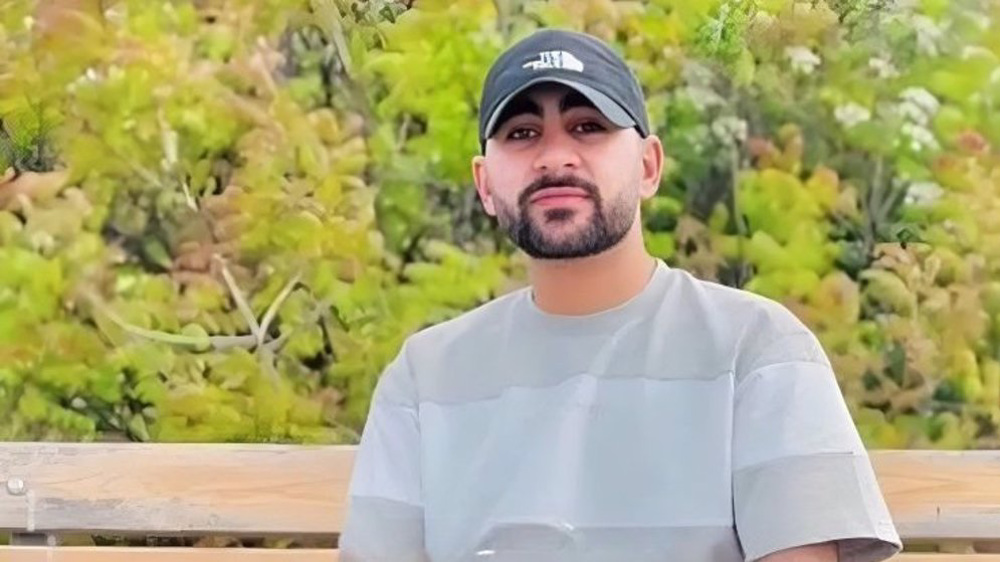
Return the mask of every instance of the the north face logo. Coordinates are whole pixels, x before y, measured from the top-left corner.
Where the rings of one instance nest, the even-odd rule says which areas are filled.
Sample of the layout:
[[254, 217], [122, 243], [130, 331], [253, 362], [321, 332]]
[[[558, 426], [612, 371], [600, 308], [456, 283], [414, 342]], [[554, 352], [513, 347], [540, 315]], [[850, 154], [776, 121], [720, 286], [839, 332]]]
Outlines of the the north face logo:
[[571, 53], [564, 51], [546, 51], [539, 53], [539, 59], [525, 63], [522, 68], [530, 68], [534, 70], [550, 69], [555, 68], [582, 72], [584, 68], [584, 64]]

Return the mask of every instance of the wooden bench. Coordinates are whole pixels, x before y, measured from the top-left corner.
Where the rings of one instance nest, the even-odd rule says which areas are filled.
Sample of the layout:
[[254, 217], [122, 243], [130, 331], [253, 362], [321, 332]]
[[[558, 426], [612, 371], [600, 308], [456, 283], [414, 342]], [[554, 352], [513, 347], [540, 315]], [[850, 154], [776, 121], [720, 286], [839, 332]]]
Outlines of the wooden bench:
[[[335, 537], [343, 522], [346, 489], [354, 454], [353, 446], [321, 446], [0, 443], [0, 529], [11, 533], [11, 546], [0, 546], [0, 562], [330, 562], [336, 560]], [[1000, 554], [960, 554], [976, 543], [992, 550], [1000, 540], [1000, 452], [877, 451], [871, 454], [882, 487], [899, 530], [910, 550], [938, 544], [951, 553], [908, 553], [896, 558], [906, 562], [1000, 562]], [[60, 537], [82, 534], [103, 535], [296, 537], [313, 543], [327, 541], [328, 548], [271, 549], [265, 548], [116, 547], [61, 545]]]

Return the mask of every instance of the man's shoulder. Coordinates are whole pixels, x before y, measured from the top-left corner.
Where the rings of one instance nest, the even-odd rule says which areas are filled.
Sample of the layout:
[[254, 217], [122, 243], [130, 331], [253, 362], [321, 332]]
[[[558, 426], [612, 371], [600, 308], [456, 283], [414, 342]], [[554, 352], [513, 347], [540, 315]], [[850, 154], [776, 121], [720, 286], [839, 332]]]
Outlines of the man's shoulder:
[[681, 278], [666, 307], [669, 314], [682, 314], [688, 318], [683, 324], [692, 328], [685, 331], [698, 337], [718, 338], [733, 358], [733, 369], [739, 377], [769, 364], [800, 361], [828, 364], [828, 360], [817, 338], [808, 326], [783, 303], [747, 290], [701, 279], [682, 271]]
[[785, 305], [773, 299], [750, 291], [746, 289], [729, 286], [716, 281], [702, 279], [684, 270], [674, 269], [681, 280], [677, 283], [678, 290], [673, 292], [678, 307], [692, 307], [687, 312], [722, 318], [728, 323], [742, 325], [759, 329], [784, 331], [804, 329], [803, 325]]
[[440, 349], [445, 346], [453, 345], [458, 340], [480, 340], [489, 339], [509, 323], [519, 300], [528, 289], [521, 288], [494, 298], [458, 315], [422, 328], [411, 335], [408, 340], [411, 347]]
[[523, 297], [523, 289], [497, 297], [459, 315], [424, 328], [410, 335], [404, 345], [407, 362], [420, 399], [444, 402], [453, 402], [464, 396], [477, 394], [476, 387], [486, 381], [494, 381], [499, 378], [490, 370], [498, 368], [506, 348], [504, 342], [515, 324], [519, 299]]

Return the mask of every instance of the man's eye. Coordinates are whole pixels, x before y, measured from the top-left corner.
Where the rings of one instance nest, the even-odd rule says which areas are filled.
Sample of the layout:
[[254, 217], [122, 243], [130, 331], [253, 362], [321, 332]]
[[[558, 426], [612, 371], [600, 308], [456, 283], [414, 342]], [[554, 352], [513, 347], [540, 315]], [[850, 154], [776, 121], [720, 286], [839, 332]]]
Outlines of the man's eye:
[[586, 133], [605, 131], [607, 129], [600, 124], [596, 122], [592, 121], [588, 121], [578, 124], [573, 128], [579, 132]]
[[513, 129], [508, 133], [507, 138], [511, 140], [524, 140], [532, 137], [535, 133], [535, 131], [529, 128], [520, 127]]

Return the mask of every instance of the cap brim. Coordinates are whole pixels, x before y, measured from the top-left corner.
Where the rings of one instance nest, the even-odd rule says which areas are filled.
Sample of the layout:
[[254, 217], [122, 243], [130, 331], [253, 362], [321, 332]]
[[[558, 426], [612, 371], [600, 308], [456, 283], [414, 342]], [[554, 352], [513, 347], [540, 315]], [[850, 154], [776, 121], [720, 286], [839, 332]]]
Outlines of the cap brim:
[[484, 140], [490, 138], [495, 132], [495, 128], [499, 125], [498, 120], [511, 100], [531, 87], [543, 83], [558, 83], [574, 89], [585, 97], [612, 123], [621, 128], [628, 128], [636, 126], [634, 119], [617, 103], [601, 92], [587, 85], [571, 80], [548, 76], [536, 78], [527, 82], [506, 96], [493, 111], [484, 130]]

